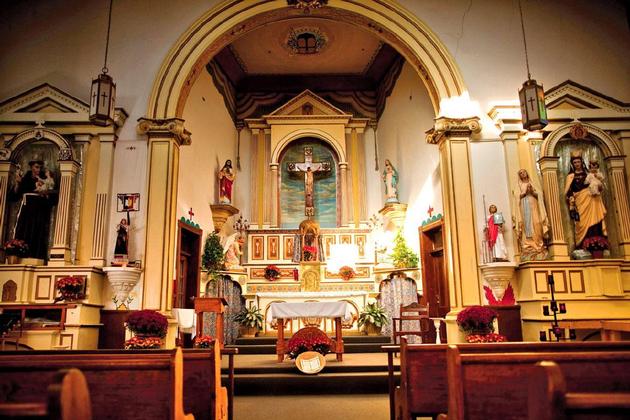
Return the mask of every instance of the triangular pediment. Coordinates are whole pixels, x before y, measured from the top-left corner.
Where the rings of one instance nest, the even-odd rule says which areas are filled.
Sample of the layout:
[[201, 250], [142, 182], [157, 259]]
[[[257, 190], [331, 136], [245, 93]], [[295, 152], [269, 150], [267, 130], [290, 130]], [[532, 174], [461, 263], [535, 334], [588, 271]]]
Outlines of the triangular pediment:
[[570, 80], [568, 80], [560, 84], [549, 89], [545, 93], [545, 101], [547, 109], [567, 110], [584, 109], [582, 110], [592, 109], [607, 110], [619, 112], [630, 112], [630, 104], [625, 103]]
[[293, 116], [349, 116], [341, 110], [311, 91], [307, 89], [271, 113], [266, 117]]
[[45, 83], [4, 101], [0, 105], [0, 115], [4, 116], [8, 114], [24, 114], [28, 113], [33, 114], [41, 113], [54, 114], [89, 114], [89, 108], [88, 104], [49, 84]]

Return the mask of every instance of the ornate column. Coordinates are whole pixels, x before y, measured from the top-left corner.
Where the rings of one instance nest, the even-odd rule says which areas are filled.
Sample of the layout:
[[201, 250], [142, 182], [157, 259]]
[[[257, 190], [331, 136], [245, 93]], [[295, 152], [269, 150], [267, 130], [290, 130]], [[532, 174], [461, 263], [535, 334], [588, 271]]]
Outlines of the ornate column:
[[341, 192], [340, 195], [341, 222], [341, 226], [348, 226], [348, 199], [347, 176], [347, 170], [348, 166], [347, 162], [339, 162], [339, 172]]
[[144, 278], [142, 307], [146, 309], [169, 310], [171, 306], [171, 280], [175, 268], [176, 205], [179, 163], [179, 148], [183, 145], [189, 145], [191, 141], [190, 134], [184, 127], [184, 120], [177, 118], [158, 120], [140, 118], [138, 128], [139, 134], [146, 134], [148, 138], [148, 185], [146, 234], [144, 264]]
[[257, 222], [259, 229], [262, 229], [264, 224], [264, 205], [265, 183], [265, 132], [262, 128], [253, 134], [257, 134], [256, 145], [257, 143], [256, 152], [256, 194], [257, 198], [256, 202], [257, 204], [255, 214], [255, 219]]
[[543, 188], [546, 201], [547, 216], [549, 220], [550, 226], [551, 241], [549, 248], [551, 254], [554, 260], [566, 261], [569, 260], [568, 247], [564, 236], [564, 232], [562, 224], [560, 197], [561, 193], [557, 174], [559, 157], [544, 157], [539, 160], [543, 179]]
[[356, 229], [360, 226], [360, 216], [361, 200], [359, 188], [359, 163], [358, 140], [357, 128], [351, 128], [350, 148], [351, 168], [352, 201], [350, 202], [352, 210], [352, 218]]
[[478, 245], [474, 212], [469, 141], [473, 133], [479, 133], [481, 129], [478, 117], [459, 119], [440, 117], [435, 120], [435, 127], [427, 133], [426, 142], [439, 145], [445, 228], [445, 247], [451, 306], [457, 308], [481, 303], [478, 267]]
[[278, 228], [278, 210], [279, 190], [278, 186], [279, 174], [278, 175], [279, 168], [279, 164], [277, 163], [270, 164], [271, 176], [271, 228]]
[[[625, 181], [624, 166], [624, 156], [612, 157], [606, 158], [610, 179], [609, 183], [613, 197], [613, 202], [615, 207], [614, 212], [619, 229], [619, 244], [625, 259], [630, 261], [630, 213], [629, 192]], [[609, 212], [614, 209], [608, 209]]]
[[[11, 187], [10, 183], [11, 177], [16, 168], [15, 164], [8, 160], [0, 161], [0, 234], [2, 238], [10, 236], [5, 235], [5, 230], [9, 230], [12, 228], [6, 224], [7, 219], [6, 214], [8, 193], [8, 189]], [[7, 159], [10, 155], [10, 153], [5, 153]]]
[[72, 159], [72, 149], [61, 149], [59, 153], [59, 164], [61, 175], [58, 204], [57, 205], [55, 227], [54, 225], [53, 245], [50, 252], [49, 266], [60, 266], [72, 263], [71, 258], [70, 233], [72, 222], [72, 211], [71, 206], [75, 185], [76, 175], [79, 169], [79, 164]]
[[107, 231], [109, 224], [109, 205], [111, 198], [111, 188], [116, 136], [112, 134], [101, 134], [98, 139], [99, 143], [98, 156], [98, 173], [97, 177], [94, 219], [94, 225], [92, 235], [92, 242], [90, 263], [99, 266], [106, 265], [106, 257]]

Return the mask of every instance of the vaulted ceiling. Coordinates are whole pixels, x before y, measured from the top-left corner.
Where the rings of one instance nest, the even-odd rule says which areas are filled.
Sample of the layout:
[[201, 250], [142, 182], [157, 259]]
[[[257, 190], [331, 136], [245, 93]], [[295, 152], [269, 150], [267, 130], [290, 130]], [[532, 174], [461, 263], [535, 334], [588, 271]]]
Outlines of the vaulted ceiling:
[[306, 89], [313, 91], [343, 110], [356, 116], [377, 120], [405, 61], [398, 52], [370, 33], [352, 25], [328, 19], [307, 17], [289, 19], [259, 27], [243, 36], [215, 55], [206, 66], [235, 121], [262, 116]]

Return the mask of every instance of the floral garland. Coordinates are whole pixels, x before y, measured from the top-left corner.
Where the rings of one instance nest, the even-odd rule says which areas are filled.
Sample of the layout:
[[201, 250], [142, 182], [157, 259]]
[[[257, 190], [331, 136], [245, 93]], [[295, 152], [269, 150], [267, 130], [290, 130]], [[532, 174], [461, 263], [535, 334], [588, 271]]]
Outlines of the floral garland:
[[294, 334], [287, 344], [287, 354], [291, 359], [295, 359], [300, 354], [307, 351], [315, 351], [323, 355], [329, 353], [332, 346], [332, 340], [321, 330], [315, 327], [305, 327]]
[[27, 254], [29, 249], [28, 245], [24, 240], [18, 239], [12, 239], [5, 243], [4, 247], [6, 255], [11, 255], [21, 257], [25, 257]]
[[347, 266], [342, 266], [339, 270], [339, 274], [343, 280], [347, 281], [355, 277], [355, 273], [353, 269], [351, 267]]
[[125, 349], [129, 350], [132, 349], [159, 349], [162, 344], [162, 340], [157, 337], [143, 337], [135, 336], [125, 342]]
[[57, 280], [56, 287], [60, 295], [60, 296], [55, 299], [55, 303], [62, 300], [66, 300], [68, 301], [72, 300], [85, 299], [85, 293], [83, 293], [84, 287], [84, 278], [80, 276], [67, 276]]
[[206, 335], [199, 335], [201, 336], [196, 336], [194, 340], [194, 346], [198, 348], [210, 348], [214, 340], [212, 336]]
[[495, 333], [491, 333], [487, 334], [471, 334], [465, 337], [468, 343], [481, 343], [502, 342], [506, 342], [507, 338], [503, 335]]
[[269, 280], [270, 281], [274, 281], [280, 278], [281, 273], [279, 268], [277, 266], [273, 265], [268, 265], [265, 269], [264, 275], [265, 279]]

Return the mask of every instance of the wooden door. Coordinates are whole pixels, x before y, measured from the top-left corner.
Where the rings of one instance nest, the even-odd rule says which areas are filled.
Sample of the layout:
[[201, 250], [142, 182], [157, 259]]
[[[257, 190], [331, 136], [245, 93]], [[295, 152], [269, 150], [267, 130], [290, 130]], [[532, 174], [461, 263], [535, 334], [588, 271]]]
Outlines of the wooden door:
[[[422, 303], [429, 305], [429, 313], [431, 317], [435, 317], [444, 318], [450, 310], [450, 304], [448, 282], [446, 274], [444, 250], [444, 236], [443, 221], [440, 220], [428, 225], [423, 226], [419, 228], [420, 239], [423, 292]], [[445, 329], [443, 325], [441, 332], [441, 339], [445, 340]], [[435, 329], [431, 325], [432, 339], [435, 339]]]
[[200, 275], [201, 253], [201, 239], [202, 231], [179, 220], [178, 225], [178, 237], [177, 260], [176, 272], [177, 276], [175, 280], [173, 294], [173, 307], [194, 309], [194, 297], [200, 296]]

